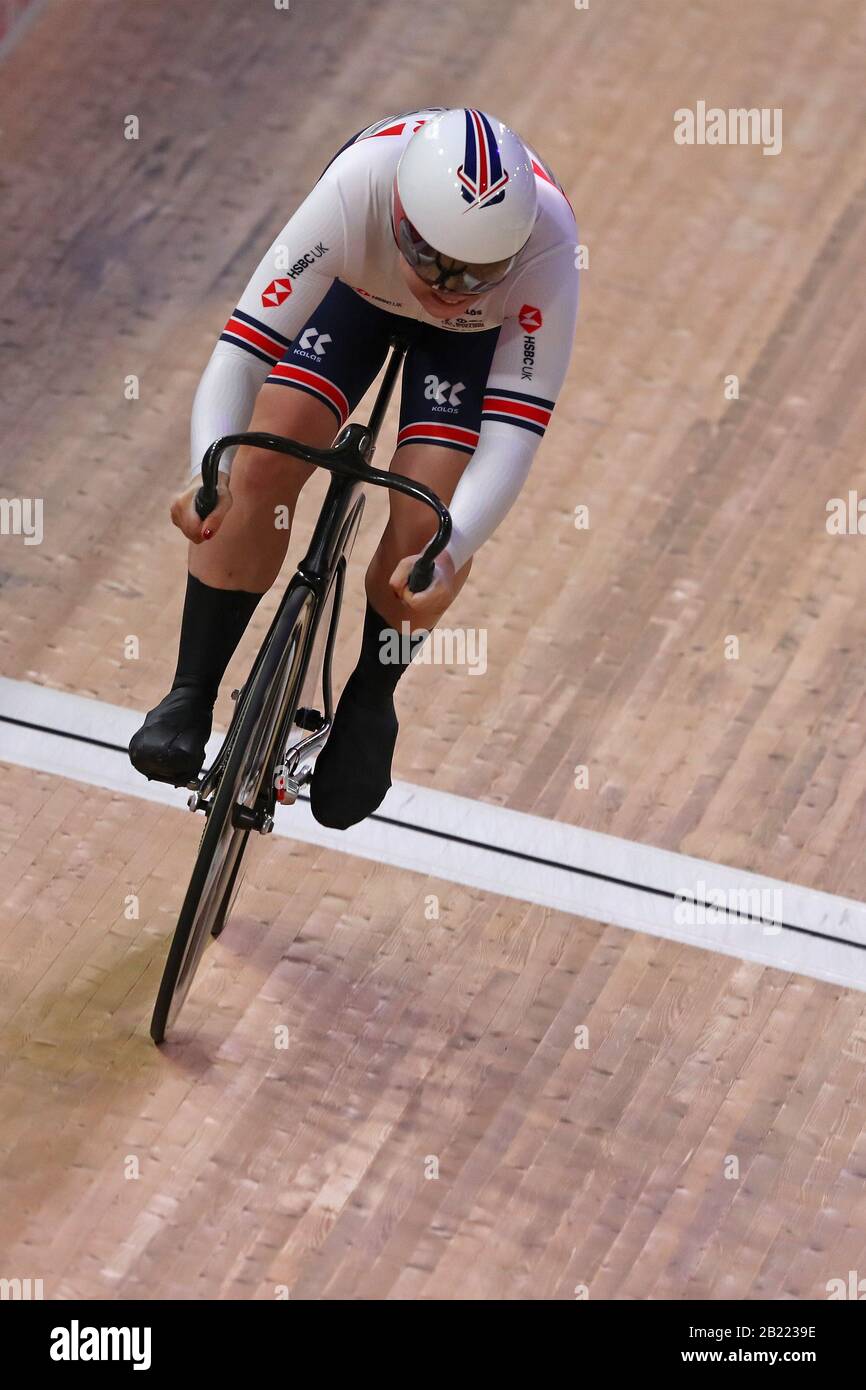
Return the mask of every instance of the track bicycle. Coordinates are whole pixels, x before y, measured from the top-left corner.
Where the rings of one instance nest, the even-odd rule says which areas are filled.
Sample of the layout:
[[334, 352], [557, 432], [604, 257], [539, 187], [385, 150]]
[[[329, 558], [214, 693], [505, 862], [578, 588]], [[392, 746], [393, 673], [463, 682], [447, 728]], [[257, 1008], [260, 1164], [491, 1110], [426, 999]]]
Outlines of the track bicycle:
[[289, 455], [330, 471], [330, 482], [309, 546], [289, 583], [243, 688], [234, 693], [235, 706], [227, 733], [214, 762], [190, 783], [189, 809], [204, 812], [206, 820], [193, 870], [170, 946], [151, 1021], [151, 1036], [158, 1045], [175, 1025], [207, 943], [222, 933], [240, 886], [241, 866], [250, 833], [270, 834], [277, 806], [293, 803], [312, 776], [315, 757], [325, 744], [334, 718], [331, 671], [347, 566], [365, 503], [365, 484], [386, 487], [427, 504], [437, 516], [437, 531], [408, 577], [411, 592], [420, 592], [431, 584], [435, 559], [451, 538], [451, 517], [445, 505], [429, 488], [404, 476], [371, 466], [380, 429], [409, 345], [408, 338], [398, 333], [391, 339], [391, 350], [368, 424], [346, 424], [330, 449], [323, 450], [261, 431], [227, 435], [210, 444], [202, 463], [202, 484], [194, 503], [202, 520], [216, 507], [219, 458], [227, 448], [247, 445]]

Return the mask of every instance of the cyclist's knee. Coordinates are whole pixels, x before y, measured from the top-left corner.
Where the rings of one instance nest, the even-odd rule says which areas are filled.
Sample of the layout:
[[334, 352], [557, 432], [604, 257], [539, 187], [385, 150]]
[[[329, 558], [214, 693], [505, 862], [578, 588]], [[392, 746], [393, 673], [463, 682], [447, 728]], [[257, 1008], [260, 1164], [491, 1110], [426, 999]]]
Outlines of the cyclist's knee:
[[393, 567], [401, 559], [409, 555], [420, 553], [434, 536], [436, 529], [435, 520], [428, 520], [423, 514], [414, 518], [404, 515], [400, 517], [392, 516], [387, 523], [380, 539], [376, 554], [384, 561]]

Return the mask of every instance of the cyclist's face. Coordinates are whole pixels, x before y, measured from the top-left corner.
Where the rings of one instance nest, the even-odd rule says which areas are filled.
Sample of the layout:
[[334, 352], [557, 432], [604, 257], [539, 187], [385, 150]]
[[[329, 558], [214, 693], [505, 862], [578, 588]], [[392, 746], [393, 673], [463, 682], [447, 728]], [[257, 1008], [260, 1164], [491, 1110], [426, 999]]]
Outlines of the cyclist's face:
[[415, 273], [401, 255], [399, 259], [401, 275], [410, 291], [428, 314], [438, 319], [446, 319], [452, 316], [465, 306], [472, 302], [477, 302], [479, 296], [470, 294], [458, 294], [449, 291], [434, 289]]

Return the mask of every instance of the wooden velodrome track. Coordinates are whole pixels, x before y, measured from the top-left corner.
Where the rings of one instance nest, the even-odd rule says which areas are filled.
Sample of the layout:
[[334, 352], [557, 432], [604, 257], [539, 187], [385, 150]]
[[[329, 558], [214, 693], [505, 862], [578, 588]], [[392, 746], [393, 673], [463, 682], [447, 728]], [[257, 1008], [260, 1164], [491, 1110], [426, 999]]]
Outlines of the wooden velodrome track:
[[[590, 259], [569, 383], [523, 498], [481, 556], [452, 621], [489, 629], [487, 678], [427, 666], [400, 687], [399, 778], [858, 899], [865, 897], [866, 765], [863, 760], [866, 539], [826, 533], [826, 502], [864, 484], [866, 26], [860, 0], [723, 0], [719, 3], [517, 0], [293, 0], [288, 14], [266, 3], [56, 0], [42, 8], [0, 67], [3, 388], [0, 495], [44, 498], [44, 543], [0, 536], [3, 674], [141, 712], [163, 695], [173, 670], [185, 555], [166, 504], [185, 473], [189, 401], [213, 341], [262, 249], [346, 135], [381, 115], [426, 103], [483, 105], [507, 118], [548, 157], [571, 195]], [[828, 1279], [866, 1270], [866, 1002], [863, 993], [291, 840], [257, 842], [235, 921], [208, 957], [187, 1007], [186, 1038], [157, 1052], [146, 1021], [200, 829], [197, 817], [11, 763], [3, 766], [0, 907], [0, 1276], [43, 1278], [46, 1298], [575, 1298], [823, 1298]], [[784, 150], [676, 145], [672, 112], [695, 103], [784, 109]], [[345, 631], [358, 630], [364, 567], [384, 518], [384, 499], [372, 495], [352, 566]], [[312, 485], [297, 524], [306, 535], [323, 489]], [[140, 140], [122, 138], [127, 115], [140, 117]], [[260, 637], [277, 600], [273, 594], [252, 629]], [[577, 505], [589, 506], [589, 531], [572, 525]], [[124, 399], [128, 375], [140, 378], [140, 400]], [[724, 659], [728, 635], [740, 638], [740, 660]], [[740, 377], [739, 400], [724, 398], [728, 375]]]

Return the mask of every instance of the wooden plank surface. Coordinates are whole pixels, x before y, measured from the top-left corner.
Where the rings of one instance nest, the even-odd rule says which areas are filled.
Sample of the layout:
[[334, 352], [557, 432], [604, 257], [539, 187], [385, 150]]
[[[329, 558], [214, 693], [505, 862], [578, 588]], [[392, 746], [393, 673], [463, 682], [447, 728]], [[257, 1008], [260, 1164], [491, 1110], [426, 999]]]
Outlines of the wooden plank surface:
[[[392, 109], [469, 100], [507, 117], [551, 162], [570, 193], [590, 256], [570, 381], [521, 502], [479, 559], [452, 620], [488, 629], [488, 676], [425, 667], [401, 686], [400, 778], [858, 898], [864, 897], [864, 542], [826, 533], [826, 501], [863, 485], [865, 18], [856, 1], [736, 0], [668, 8], [617, 0], [579, 12], [567, 3], [441, 0], [435, 5], [299, 0], [288, 13], [212, 0], [177, 7], [54, 0], [4, 61], [0, 91], [3, 215], [0, 496], [44, 499], [44, 544], [0, 536], [3, 673], [143, 710], [163, 694], [173, 667], [185, 555], [166, 518], [171, 489], [185, 476], [190, 397], [211, 345], [259, 253], [347, 134]], [[595, 1298], [823, 1297], [826, 1281], [866, 1267], [863, 1110], [866, 1025], [862, 995], [309, 847], [258, 844], [236, 922], [209, 956], [190, 1003], [190, 1041], [157, 1053], [145, 1025], [198, 833], [191, 818], [15, 767], [0, 786], [0, 1020], [0, 1275], [43, 1278], [47, 1297], [271, 1298], [285, 1284], [294, 1298], [573, 1298], [581, 1285]], [[784, 108], [783, 152], [675, 145], [673, 110], [697, 103]], [[353, 560], [346, 633], [361, 616], [361, 575], [385, 514], [372, 496]], [[297, 523], [308, 530], [323, 489], [312, 486]], [[274, 595], [255, 619], [246, 654], [273, 612]], [[122, 139], [126, 115], [140, 116], [141, 140]], [[590, 507], [589, 531], [573, 528], [576, 505]], [[123, 398], [128, 374], [140, 377], [140, 401]], [[439, 921], [425, 918], [426, 894], [440, 895]], [[575, 765], [588, 765], [589, 789], [574, 789]], [[139, 637], [140, 660], [123, 656], [128, 635]]]

